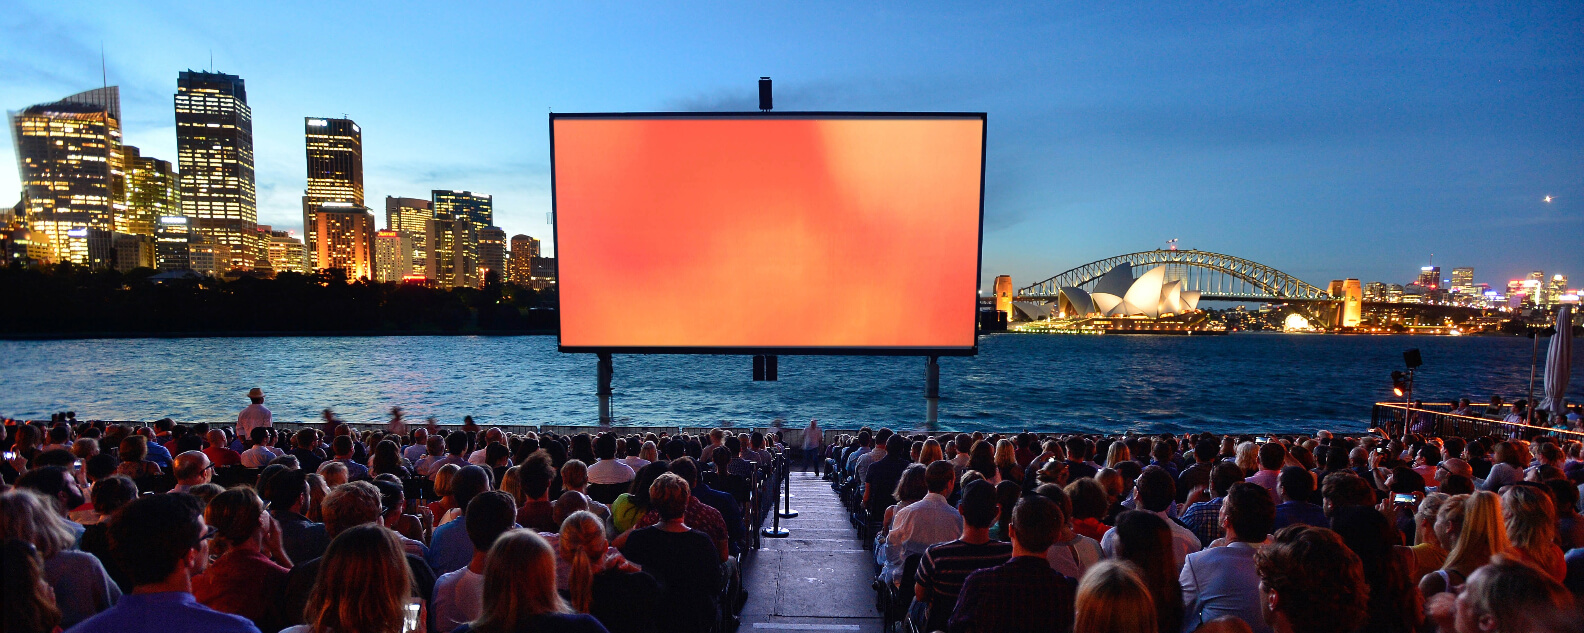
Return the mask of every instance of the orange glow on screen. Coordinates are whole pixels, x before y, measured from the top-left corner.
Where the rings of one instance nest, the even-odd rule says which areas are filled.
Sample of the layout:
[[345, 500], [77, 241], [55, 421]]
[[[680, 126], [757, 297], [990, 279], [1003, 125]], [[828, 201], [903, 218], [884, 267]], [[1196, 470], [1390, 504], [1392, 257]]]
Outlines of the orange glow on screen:
[[552, 120], [561, 336], [564, 347], [972, 348], [975, 344], [979, 251], [983, 119], [965, 118], [744, 119], [740, 118], [557, 118]]

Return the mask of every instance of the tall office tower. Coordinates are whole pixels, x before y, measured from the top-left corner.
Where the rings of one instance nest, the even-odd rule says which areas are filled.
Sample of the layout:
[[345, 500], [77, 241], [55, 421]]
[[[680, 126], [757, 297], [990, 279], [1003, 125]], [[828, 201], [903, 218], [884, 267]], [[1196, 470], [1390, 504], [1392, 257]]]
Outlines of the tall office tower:
[[310, 265], [317, 268], [317, 235], [313, 226], [312, 215], [324, 203], [349, 203], [357, 207], [364, 207], [362, 155], [360, 127], [350, 119], [340, 118], [305, 117], [307, 187], [302, 198], [304, 218], [304, 242], [310, 258]]
[[244, 80], [234, 75], [187, 70], [180, 74], [174, 99], [180, 188], [183, 214], [192, 219], [191, 227], [195, 234], [210, 237], [217, 243], [230, 247], [230, 268], [251, 269], [263, 250], [257, 227], [256, 192], [251, 112], [247, 102]]
[[506, 232], [499, 227], [489, 226], [478, 233], [479, 249], [479, 267], [478, 276], [481, 286], [488, 272], [494, 271], [502, 283], [508, 280], [508, 272], [506, 265]]
[[156, 244], [156, 268], [162, 271], [190, 270], [190, 250], [192, 235], [189, 218], [182, 216], [164, 216], [159, 218], [155, 236]]
[[306, 254], [302, 241], [292, 236], [286, 231], [278, 231], [270, 230], [267, 245], [268, 259], [276, 275], [287, 272], [301, 273], [305, 274], [311, 271], [306, 262]]
[[181, 215], [178, 176], [171, 163], [167, 161], [141, 155], [139, 148], [132, 146], [123, 146], [123, 159], [127, 174], [127, 210], [120, 218], [125, 218], [124, 223], [118, 220], [117, 232], [153, 236], [160, 217]]
[[526, 235], [519, 234], [512, 237], [510, 241], [510, 247], [508, 268], [510, 281], [521, 284], [527, 284], [531, 276], [531, 260], [540, 256], [540, 244], [538, 240]]
[[1474, 269], [1471, 267], [1457, 267], [1452, 270], [1450, 289], [1454, 294], [1463, 295], [1469, 295], [1474, 293]]
[[466, 225], [466, 239], [456, 243], [453, 255], [459, 262], [456, 286], [477, 286], [478, 250], [478, 236], [484, 229], [493, 225], [492, 195], [476, 195], [469, 191], [433, 190], [431, 200], [435, 218], [456, 221], [458, 231]]
[[365, 208], [348, 203], [328, 202], [320, 205], [318, 210], [312, 215], [314, 231], [317, 236], [317, 254], [314, 259], [316, 270], [339, 269], [344, 271], [349, 281], [364, 278], [372, 278], [374, 273], [373, 265], [375, 224], [373, 215]]
[[1386, 287], [1384, 283], [1377, 281], [1373, 281], [1364, 285], [1362, 291], [1362, 298], [1366, 301], [1384, 301], [1386, 294]]
[[425, 277], [433, 285], [440, 288], [477, 287], [477, 257], [469, 254], [467, 245], [477, 245], [477, 237], [472, 228], [472, 224], [466, 220], [444, 219], [438, 217], [428, 221], [426, 231], [428, 242], [425, 248], [426, 254]]
[[1420, 286], [1426, 289], [1437, 289], [1441, 287], [1440, 268], [1437, 266], [1426, 266], [1421, 268], [1421, 271], [1415, 283]]
[[375, 240], [375, 271], [374, 280], [380, 282], [401, 282], [408, 276], [413, 274], [412, 267], [414, 246], [412, 237], [404, 231], [385, 229], [377, 232]]
[[413, 244], [413, 256], [410, 274], [425, 275], [428, 221], [434, 219], [431, 200], [386, 196], [387, 229], [405, 232], [411, 237]]
[[105, 91], [89, 91], [52, 104], [37, 105], [10, 114], [9, 120], [15, 145], [24, 204], [21, 220], [27, 224], [32, 240], [46, 245], [47, 262], [67, 262], [105, 268], [111, 264], [111, 232], [115, 231], [117, 215], [125, 211], [124, 176], [121, 172], [121, 143], [119, 123], [114, 114], [120, 106], [85, 102], [82, 96]]
[[107, 86], [71, 95], [62, 99], [61, 103], [74, 103], [87, 105], [99, 108], [108, 113], [112, 122], [110, 133], [112, 141], [108, 148], [109, 161], [107, 166], [111, 175], [112, 211], [115, 216], [115, 231], [123, 233], [123, 215], [127, 212], [126, 204], [128, 181], [130, 169], [123, 153], [123, 139], [119, 122], [123, 120], [118, 86]]
[[1547, 285], [1546, 291], [1547, 307], [1558, 305], [1561, 301], [1561, 296], [1568, 294], [1567, 289], [1568, 278], [1564, 275], [1560, 274], [1554, 274]]

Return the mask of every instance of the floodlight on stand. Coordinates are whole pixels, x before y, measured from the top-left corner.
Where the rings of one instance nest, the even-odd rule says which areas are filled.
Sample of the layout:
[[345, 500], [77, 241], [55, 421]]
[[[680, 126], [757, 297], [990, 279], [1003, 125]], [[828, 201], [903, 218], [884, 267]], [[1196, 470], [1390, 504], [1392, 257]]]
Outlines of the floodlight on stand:
[[1398, 397], [1403, 397], [1406, 393], [1408, 386], [1406, 373], [1400, 371], [1393, 371], [1391, 374], [1394, 395]]

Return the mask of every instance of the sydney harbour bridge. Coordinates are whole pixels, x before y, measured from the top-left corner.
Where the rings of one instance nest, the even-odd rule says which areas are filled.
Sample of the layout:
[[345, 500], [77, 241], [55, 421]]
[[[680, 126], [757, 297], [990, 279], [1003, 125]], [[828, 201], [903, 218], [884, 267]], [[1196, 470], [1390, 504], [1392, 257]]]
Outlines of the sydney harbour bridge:
[[1119, 255], [1078, 266], [1042, 281], [1016, 290], [1013, 298], [1018, 301], [1056, 301], [1063, 286], [1092, 290], [1104, 274], [1121, 264], [1128, 264], [1136, 269], [1166, 266], [1165, 280], [1181, 282], [1181, 291], [1198, 291], [1200, 300], [1221, 301], [1306, 302], [1328, 302], [1338, 300], [1327, 291], [1267, 265], [1229, 255], [1199, 250], [1160, 249]]

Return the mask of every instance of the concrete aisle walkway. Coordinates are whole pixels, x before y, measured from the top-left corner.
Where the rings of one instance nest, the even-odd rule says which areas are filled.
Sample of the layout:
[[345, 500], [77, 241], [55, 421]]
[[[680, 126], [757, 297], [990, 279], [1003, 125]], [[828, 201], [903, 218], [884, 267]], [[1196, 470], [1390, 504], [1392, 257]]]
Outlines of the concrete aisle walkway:
[[750, 595], [742, 614], [740, 633], [784, 631], [881, 633], [882, 620], [874, 605], [875, 596], [871, 584], [874, 577], [873, 553], [862, 548], [839, 498], [828, 482], [797, 470], [791, 472], [791, 508], [800, 513], [797, 518], [780, 520], [782, 527], [791, 531], [788, 539], [764, 539], [765, 544], [747, 568], [743, 582]]

